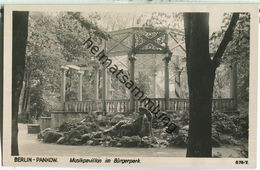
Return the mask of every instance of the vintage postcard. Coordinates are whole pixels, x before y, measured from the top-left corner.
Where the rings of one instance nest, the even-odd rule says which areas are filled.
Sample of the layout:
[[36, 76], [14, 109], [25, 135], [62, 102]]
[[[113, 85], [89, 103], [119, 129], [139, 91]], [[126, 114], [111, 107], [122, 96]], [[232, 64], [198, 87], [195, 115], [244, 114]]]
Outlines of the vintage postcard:
[[256, 168], [257, 95], [258, 5], [248, 4], [151, 4], [147, 5], [119, 4], [107, 5], [4, 5], [4, 99], [3, 132], [3, 166], [115, 167], [219, 168]]

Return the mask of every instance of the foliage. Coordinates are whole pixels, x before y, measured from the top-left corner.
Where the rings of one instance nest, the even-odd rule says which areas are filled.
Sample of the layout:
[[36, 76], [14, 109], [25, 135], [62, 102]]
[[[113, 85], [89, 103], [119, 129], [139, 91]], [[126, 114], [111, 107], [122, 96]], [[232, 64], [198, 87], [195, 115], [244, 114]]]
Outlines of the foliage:
[[[226, 113], [219, 112], [216, 112], [212, 113], [212, 143], [213, 147], [217, 147], [225, 145], [242, 145], [247, 142], [248, 136], [248, 118], [249, 117], [244, 114], [238, 115], [237, 114], [233, 115]], [[173, 120], [178, 120], [177, 123], [180, 128], [180, 129], [177, 134], [171, 135], [173, 136], [168, 135], [168, 141], [171, 147], [172, 146], [176, 146], [185, 147], [187, 143], [188, 135], [188, 124], [189, 118], [188, 113], [184, 113], [180, 114], [180, 113], [175, 116]], [[152, 126], [155, 128], [159, 128], [159, 126]]]
[[149, 76], [142, 72], [138, 72], [138, 74], [135, 79], [135, 85], [139, 88], [144, 92], [145, 95], [150, 94], [151, 90], [150, 88], [151, 80]]
[[[226, 70], [228, 70], [230, 65], [235, 62], [237, 63], [238, 71], [238, 86], [239, 96], [240, 105], [245, 105], [243, 104], [248, 103], [249, 77], [249, 58], [250, 26], [250, 14], [248, 13], [240, 13], [238, 22], [234, 31], [232, 40], [229, 44], [225, 51], [222, 62], [223, 63], [225, 64]], [[228, 26], [230, 19], [232, 15], [229, 13], [225, 13], [223, 19], [223, 24], [220, 31], [214, 32], [210, 38], [210, 45], [212, 53], [215, 53], [221, 40]], [[225, 82], [225, 79], [229, 78], [229, 74], [226, 74], [221, 77], [227, 77], [222, 80], [222, 82]], [[226, 86], [229, 84], [225, 84]]]
[[144, 27], [148, 27], [159, 28], [170, 28], [178, 30], [183, 30], [183, 17], [182, 13], [178, 13], [174, 12], [173, 13], [155, 12], [151, 12], [153, 13], [148, 15], [142, 14], [144, 15], [139, 16], [136, 22], [140, 25]]
[[[24, 88], [29, 90], [30, 104], [30, 109], [31, 115], [39, 115], [46, 111], [50, 101], [49, 97], [54, 95], [58, 98], [60, 94], [60, 85], [61, 75], [60, 66], [64, 64], [67, 61], [76, 61], [84, 58], [86, 62], [82, 65], [87, 65], [90, 58], [90, 52], [82, 45], [87, 38], [91, 35], [95, 38], [99, 37], [103, 38], [105, 35], [102, 31], [97, 28], [95, 20], [98, 19], [98, 14], [89, 21], [87, 19], [83, 19], [79, 13], [47, 13], [31, 12], [29, 17], [28, 32], [28, 40], [26, 52], [26, 72], [25, 81], [28, 82]], [[77, 97], [78, 81], [78, 76], [75, 71], [69, 70], [67, 76], [66, 98], [74, 101]], [[89, 92], [93, 90], [93, 84], [83, 83], [83, 91], [89, 91], [83, 94], [91, 94], [83, 97], [87, 99], [91, 98], [92, 93]], [[83, 81], [90, 82], [93, 78], [89, 76], [84, 76]], [[28, 101], [28, 97], [23, 99]], [[91, 69], [88, 73], [92, 71]]]

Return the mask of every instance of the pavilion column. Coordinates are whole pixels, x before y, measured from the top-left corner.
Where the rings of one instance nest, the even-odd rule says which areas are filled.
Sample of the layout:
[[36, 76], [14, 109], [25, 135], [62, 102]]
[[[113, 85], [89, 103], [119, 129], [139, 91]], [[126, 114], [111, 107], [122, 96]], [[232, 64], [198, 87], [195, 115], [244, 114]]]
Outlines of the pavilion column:
[[108, 70], [107, 77], [107, 99], [111, 99], [111, 74]]
[[82, 101], [82, 91], [83, 81], [83, 77], [84, 71], [79, 70], [78, 73], [79, 82], [78, 87], [78, 101]]
[[230, 81], [231, 79], [230, 84], [230, 97], [234, 99], [234, 106], [233, 104], [234, 108], [232, 109], [237, 110], [237, 63], [235, 62], [233, 62], [230, 68]]
[[[135, 73], [134, 75], [135, 71], [135, 62], [136, 58], [130, 53], [129, 55], [128, 53], [128, 58], [130, 62], [130, 81], [131, 79], [134, 83], [135, 81]], [[129, 91], [130, 95], [130, 112], [134, 112], [135, 110], [135, 104], [134, 95], [130, 92]]]
[[106, 113], [106, 107], [107, 91], [107, 71], [105, 65], [103, 65], [102, 68], [102, 112]]
[[152, 97], [155, 98], [156, 98], [157, 91], [156, 84], [156, 78], [157, 74], [155, 69], [152, 74]]
[[169, 62], [171, 59], [172, 54], [170, 51], [167, 56], [165, 56], [163, 60], [164, 62], [165, 72], [164, 70], [165, 74], [164, 73], [165, 77], [165, 81], [164, 84], [165, 92], [164, 96], [165, 100], [165, 111], [168, 110], [169, 106], [169, 67], [168, 69]]
[[179, 60], [179, 56], [176, 56], [176, 60], [175, 73], [175, 96], [178, 98], [182, 97], [181, 96], [181, 87], [180, 89], [181, 83], [180, 85], [181, 81], [181, 74], [179, 66], [180, 65]]
[[61, 96], [61, 101], [64, 102], [66, 101], [65, 96], [66, 98], [66, 75], [67, 71], [69, 68], [65, 66], [62, 66], [61, 69], [62, 73], [61, 86], [61, 92], [60, 90]]
[[95, 110], [98, 110], [99, 106], [98, 108], [99, 96], [99, 67], [97, 64], [95, 67], [94, 65], [95, 73], [94, 87], [94, 91], [95, 103]]

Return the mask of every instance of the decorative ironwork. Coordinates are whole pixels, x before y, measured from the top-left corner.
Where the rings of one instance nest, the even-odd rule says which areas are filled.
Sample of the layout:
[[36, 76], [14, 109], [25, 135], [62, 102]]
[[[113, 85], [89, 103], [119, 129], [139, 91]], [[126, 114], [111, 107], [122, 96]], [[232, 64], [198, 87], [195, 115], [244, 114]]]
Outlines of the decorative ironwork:
[[146, 30], [138, 30], [134, 32], [134, 46], [133, 44], [134, 50], [133, 48], [134, 53], [139, 54], [143, 54], [156, 53], [160, 54], [162, 53], [166, 53], [168, 49], [167, 48], [167, 34], [165, 31], [161, 31], [150, 29]]
[[[184, 44], [178, 45], [182, 41], [183, 33], [177, 30], [171, 29], [157, 29], [149, 27], [144, 28], [142, 27], [132, 27], [134, 28], [129, 28], [121, 30], [115, 31], [109, 33], [111, 38], [107, 40], [106, 44], [106, 53], [110, 56], [116, 56], [127, 55], [128, 53], [141, 54], [164, 54], [172, 50], [176, 51], [177, 50], [184, 50]], [[185, 51], [184, 54], [180, 53], [185, 56]], [[174, 49], [170, 49], [174, 47]]]

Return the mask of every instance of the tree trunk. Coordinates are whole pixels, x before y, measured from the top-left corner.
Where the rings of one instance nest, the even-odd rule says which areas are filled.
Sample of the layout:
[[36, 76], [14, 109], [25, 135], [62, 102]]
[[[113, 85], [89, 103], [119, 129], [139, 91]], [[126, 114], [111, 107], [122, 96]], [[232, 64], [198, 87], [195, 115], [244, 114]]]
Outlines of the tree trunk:
[[186, 45], [187, 67], [189, 94], [190, 107], [189, 108], [189, 132], [188, 136], [187, 157], [212, 157], [211, 130], [211, 123], [212, 101], [213, 89], [215, 77], [216, 70], [220, 63], [221, 59], [228, 44], [232, 40], [232, 36], [237, 22], [239, 18], [239, 13], [234, 13], [232, 17], [229, 25], [225, 33], [217, 51], [212, 60], [211, 59], [209, 53], [209, 13], [185, 13], [184, 16], [185, 40]]
[[189, 111], [189, 132], [188, 136], [187, 157], [212, 157], [211, 132], [211, 114], [213, 85], [215, 74], [211, 66], [211, 61], [209, 53], [209, 13], [185, 13], [184, 16], [186, 49], [187, 61], [188, 87], [189, 85], [189, 100], [190, 104]]
[[12, 135], [11, 148], [11, 152], [12, 156], [17, 155], [19, 155], [18, 144], [18, 117], [19, 99], [22, 87], [23, 80], [24, 76], [25, 61], [26, 47], [28, 28], [28, 12], [18, 11], [20, 12], [17, 11], [13, 12], [13, 47], [12, 51], [13, 55], [12, 78]]
[[25, 83], [23, 80], [23, 83], [20, 95], [19, 100], [19, 105], [18, 114], [22, 114], [23, 112], [23, 103], [25, 95]]

